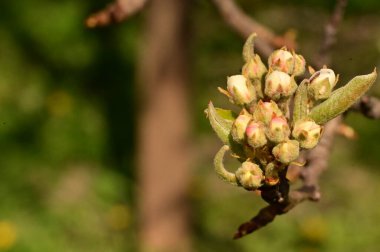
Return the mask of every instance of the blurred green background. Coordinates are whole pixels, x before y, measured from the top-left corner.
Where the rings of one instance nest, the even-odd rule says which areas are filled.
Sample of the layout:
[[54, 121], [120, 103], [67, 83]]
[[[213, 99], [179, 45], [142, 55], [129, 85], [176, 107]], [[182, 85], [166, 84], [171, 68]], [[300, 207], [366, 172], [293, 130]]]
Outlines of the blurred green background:
[[[136, 103], [136, 68], [142, 41], [145, 13], [132, 17], [125, 23], [92, 30], [85, 28], [84, 21], [89, 14], [104, 7], [108, 1], [42, 0], [0, 1], [0, 251], [136, 251], [136, 181], [135, 176], [136, 110], [141, 104]], [[329, 170], [323, 175], [322, 184], [323, 197], [320, 203], [304, 203], [285, 216], [278, 217], [273, 224], [239, 241], [234, 241], [230, 238], [238, 225], [252, 217], [265, 204], [255, 195], [223, 184], [213, 173], [212, 159], [220, 144], [202, 113], [211, 97], [218, 106], [224, 106], [227, 102], [216, 90], [216, 86], [223, 86], [227, 75], [239, 72], [242, 63], [241, 56], [242, 39], [227, 27], [210, 1], [196, 0], [191, 7], [191, 81], [192, 85], [194, 142], [197, 158], [191, 194], [193, 231], [192, 238], [195, 251], [378, 251], [380, 238], [380, 205], [379, 201], [380, 123], [353, 114], [348, 116], [348, 122], [359, 134], [358, 140], [349, 140], [339, 137], [334, 148]], [[340, 84], [359, 74], [368, 73], [380, 63], [380, 2], [375, 0], [350, 0], [333, 55], [333, 68], [341, 75]], [[291, 28], [296, 30], [300, 53], [307, 59], [314, 58], [322, 39], [324, 26], [334, 5], [334, 1], [259, 1], [240, 0], [238, 4], [259, 21], [281, 34]], [[372, 95], [380, 95], [380, 84], [371, 89]]]

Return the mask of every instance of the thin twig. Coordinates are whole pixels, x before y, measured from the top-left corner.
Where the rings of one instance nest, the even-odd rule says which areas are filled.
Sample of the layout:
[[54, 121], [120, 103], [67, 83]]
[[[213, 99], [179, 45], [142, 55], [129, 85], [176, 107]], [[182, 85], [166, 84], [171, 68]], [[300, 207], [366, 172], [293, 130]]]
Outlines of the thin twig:
[[239, 8], [233, 0], [212, 0], [218, 9], [222, 16], [225, 22], [238, 33], [243, 37], [246, 38], [255, 31], [259, 35], [255, 41], [256, 48], [260, 51], [263, 56], [268, 57], [275, 47], [276, 48], [286, 46], [291, 49], [295, 48], [295, 44], [294, 40], [284, 37], [278, 36], [274, 33], [268, 28], [261, 24], [245, 13]]
[[86, 26], [90, 28], [109, 25], [113, 23], [118, 23], [123, 21], [127, 19], [127, 18], [141, 10], [144, 7], [148, 0], [117, 0], [109, 5], [104, 9], [90, 16], [86, 21]]
[[358, 112], [362, 114], [366, 117], [372, 119], [380, 119], [380, 99], [373, 97], [368, 96], [364, 96], [352, 107], [351, 111], [353, 111]]
[[337, 0], [337, 2], [333, 13], [330, 19], [330, 20], [325, 27], [324, 39], [323, 40], [319, 53], [318, 53], [316, 62], [319, 67], [323, 66], [324, 64], [328, 66], [331, 62], [331, 50], [334, 45], [336, 42], [336, 35], [347, 5], [347, 0]]

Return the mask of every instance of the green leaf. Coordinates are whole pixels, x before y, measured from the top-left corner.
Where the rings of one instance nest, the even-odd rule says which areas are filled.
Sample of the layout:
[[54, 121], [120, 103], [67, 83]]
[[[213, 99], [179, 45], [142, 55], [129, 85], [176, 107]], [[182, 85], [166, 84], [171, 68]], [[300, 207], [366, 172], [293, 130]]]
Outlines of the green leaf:
[[226, 152], [230, 149], [228, 145], [225, 145], [221, 147], [221, 148], [217, 153], [214, 159], [214, 168], [219, 177], [220, 178], [224, 181], [225, 181], [233, 185], [238, 185], [236, 175], [226, 170], [224, 166], [224, 157]]
[[256, 33], [252, 33], [248, 38], [245, 43], [243, 47], [243, 58], [245, 62], [248, 62], [255, 57], [254, 50], [254, 41], [257, 36], [257, 34]]
[[308, 80], [303, 80], [305, 81], [302, 81], [297, 90], [294, 99], [293, 118], [293, 124], [297, 121], [301, 119], [303, 119], [307, 116], [308, 98], [308, 93], [307, 86]]
[[376, 69], [370, 74], [366, 75], [357, 76], [350, 81], [344, 86], [334, 91], [328, 99], [315, 107], [310, 111], [309, 117], [314, 120], [318, 124], [323, 124], [330, 120], [334, 118], [348, 109], [370, 88], [375, 81], [377, 76]]
[[230, 132], [232, 127], [233, 121], [234, 121], [236, 117], [232, 111], [216, 108], [213, 105], [211, 101], [210, 100], [208, 107], [206, 111], [208, 118], [213, 129], [224, 144], [229, 144], [230, 140]]
[[234, 141], [230, 133], [231, 131], [232, 125], [237, 115], [231, 111], [217, 108], [214, 107], [210, 100], [206, 113], [209, 119], [211, 126], [223, 143], [230, 146], [231, 152], [235, 154], [238, 158], [238, 160], [243, 162], [246, 158], [246, 156], [242, 146]]

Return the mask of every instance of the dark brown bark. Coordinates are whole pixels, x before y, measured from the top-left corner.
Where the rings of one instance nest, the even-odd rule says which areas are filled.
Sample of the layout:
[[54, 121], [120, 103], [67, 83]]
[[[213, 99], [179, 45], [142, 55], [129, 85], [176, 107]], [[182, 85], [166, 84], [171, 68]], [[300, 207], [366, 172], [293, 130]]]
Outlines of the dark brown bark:
[[190, 117], [188, 83], [187, 71], [188, 67], [188, 60], [187, 53], [189, 34], [187, 21], [189, 0], [153, 0], [149, 8], [145, 39], [141, 44], [143, 51], [140, 67], [140, 79], [142, 86], [140, 121], [139, 122], [139, 179], [138, 190], [140, 231], [139, 236], [143, 251], [190, 251], [189, 211], [187, 197], [190, 179]]

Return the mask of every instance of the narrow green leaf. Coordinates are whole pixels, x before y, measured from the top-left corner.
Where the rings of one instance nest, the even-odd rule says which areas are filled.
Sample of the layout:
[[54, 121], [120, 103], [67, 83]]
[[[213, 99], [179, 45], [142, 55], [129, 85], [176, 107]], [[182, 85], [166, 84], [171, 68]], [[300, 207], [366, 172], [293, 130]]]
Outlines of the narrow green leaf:
[[236, 175], [226, 170], [224, 166], [224, 157], [226, 152], [230, 149], [228, 145], [225, 145], [221, 147], [221, 148], [217, 153], [214, 159], [214, 168], [219, 177], [224, 181], [236, 186], [238, 185]]
[[243, 47], [243, 58], [245, 62], [249, 62], [249, 60], [254, 58], [255, 54], [254, 53], [254, 41], [257, 36], [257, 34], [256, 33], [252, 33], [248, 38], [245, 43]]
[[310, 111], [309, 117], [313, 119], [317, 124], [323, 124], [330, 120], [334, 118], [348, 109], [370, 88], [375, 81], [377, 76], [376, 69], [370, 74], [366, 75], [357, 76], [350, 81], [344, 86], [334, 91], [328, 99], [315, 107]]
[[308, 96], [308, 92], [307, 88], [308, 80], [303, 80], [297, 89], [294, 99], [293, 118], [293, 124], [297, 121], [306, 117], [307, 116]]
[[215, 108], [210, 100], [208, 107], [206, 111], [208, 118], [213, 129], [224, 144], [229, 144], [229, 137], [231, 129], [233, 122], [234, 121], [236, 116], [231, 111], [220, 109]]
[[229, 145], [232, 153], [239, 157], [238, 160], [243, 162], [246, 158], [246, 156], [242, 146], [234, 141], [230, 133], [231, 131], [232, 125], [237, 115], [231, 111], [217, 108], [214, 107], [210, 100], [208, 107], [206, 111], [208, 117], [211, 125], [213, 129], [224, 144]]

